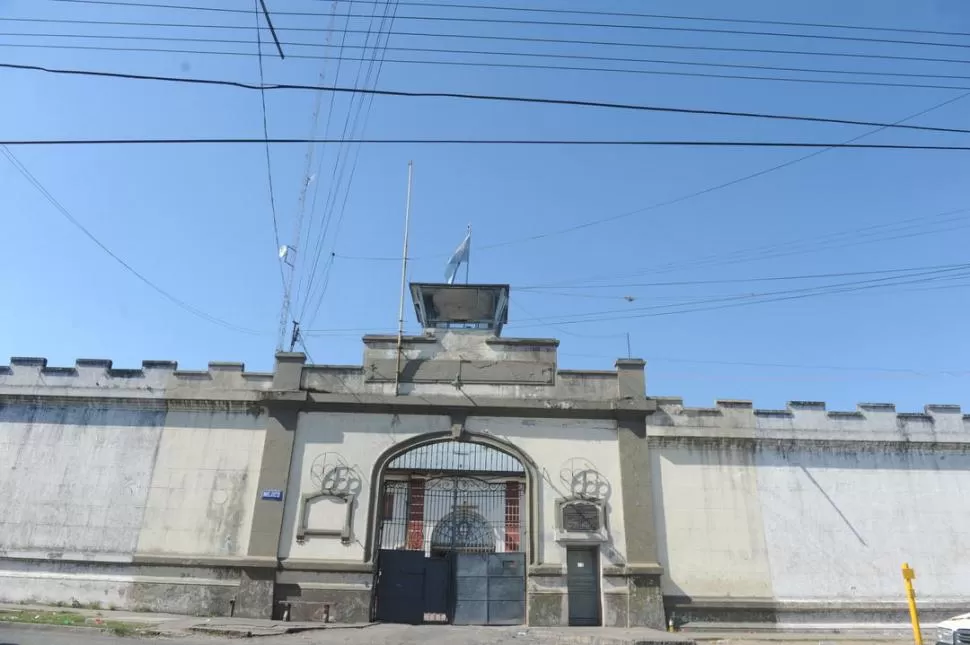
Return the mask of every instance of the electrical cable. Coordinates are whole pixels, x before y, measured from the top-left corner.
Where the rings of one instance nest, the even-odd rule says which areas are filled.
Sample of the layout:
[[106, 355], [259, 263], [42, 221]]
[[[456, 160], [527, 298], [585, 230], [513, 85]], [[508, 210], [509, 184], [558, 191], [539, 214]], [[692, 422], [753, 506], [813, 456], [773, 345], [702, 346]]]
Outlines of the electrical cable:
[[[877, 150], [970, 151], [970, 145], [958, 146], [915, 144], [853, 144], [786, 141], [723, 141], [701, 140], [628, 140], [620, 139], [606, 140], [548, 139], [429, 139], [417, 138], [401, 139], [379, 138], [355, 139], [291, 138], [270, 138], [267, 143], [276, 144], [340, 143], [386, 145], [469, 145], [588, 146], [742, 148], [827, 148]], [[0, 140], [0, 145], [17, 146], [125, 145], [232, 145], [263, 144], [268, 141], [263, 138], [239, 137], [235, 138], [147, 138], [113, 139], [18, 139]]]
[[[648, 206], [605, 217], [598, 218], [560, 229], [485, 245], [477, 250], [481, 251], [556, 236], [615, 221], [686, 201], [698, 197], [766, 175], [828, 152], [831, 148], [818, 150], [728, 181], [710, 186], [667, 200], [656, 202]], [[895, 121], [892, 125], [898, 125], [932, 112], [970, 96], [970, 92], [953, 97]], [[853, 234], [912, 221], [918, 221], [964, 212], [968, 209], [959, 209], [940, 214], [915, 218], [896, 223], [884, 224], [856, 229], [833, 235]], [[852, 143], [887, 129], [886, 127], [880, 127], [842, 141], [845, 143]], [[787, 242], [781, 245], [775, 244], [767, 246], [767, 250], [776, 250], [780, 245], [789, 250], [792, 242]], [[388, 257], [374, 259], [400, 261], [400, 258]], [[750, 249], [729, 253], [728, 256], [751, 251]], [[427, 256], [422, 258], [409, 258], [413, 260], [419, 260], [437, 256]], [[822, 235], [823, 239], [830, 238], [833, 234]], [[755, 251], [765, 250], [765, 247], [756, 247]], [[715, 254], [715, 260], [724, 254]], [[818, 239], [816, 235], [813, 240]], [[616, 276], [605, 276], [609, 278]]]
[[[559, 284], [556, 289], [624, 288], [633, 287], [664, 287], [700, 285], [733, 284], [760, 282], [803, 280], [811, 280], [823, 278], [894, 274], [963, 266], [964, 265], [940, 265], [877, 270], [806, 274], [787, 276], [773, 276], [726, 279], [699, 280], [614, 284], [603, 284], [572, 286]], [[515, 291], [540, 291], [546, 288], [541, 286], [518, 286]]]
[[[405, 37], [436, 38], [546, 44], [585, 45], [600, 46], [610, 48], [669, 49], [681, 51], [694, 51], [768, 54], [819, 57], [854, 58], [877, 60], [963, 64], [970, 64], [970, 59], [962, 59], [853, 52], [834, 52], [782, 49], [734, 47], [622, 41], [614, 41], [505, 35], [404, 31], [395, 31], [396, 35]], [[216, 44], [251, 44], [249, 40], [236, 39], [146, 36], [128, 36], [112, 34], [83, 34], [4, 32], [2, 36], [86, 38], [110, 40], [138, 40], [184, 42], [196, 42]], [[316, 43], [282, 41], [282, 45], [297, 47], [324, 47]], [[365, 34], [366, 30], [346, 28], [339, 30], [345, 38], [347, 34]], [[240, 51], [239, 55], [251, 55]], [[406, 48], [398, 49], [402, 51], [410, 51]], [[633, 63], [638, 59], [628, 59]]]
[[[948, 85], [925, 83], [895, 83], [841, 79], [827, 79], [731, 74], [717, 74], [701, 72], [673, 71], [642, 69], [514, 63], [403, 59], [393, 58], [384, 61], [396, 64], [450, 66], [507, 69], [524, 69], [554, 71], [609, 73], [668, 76], [712, 79], [763, 81], [775, 82], [911, 89], [970, 90], [970, 86]], [[256, 53], [242, 52], [157, 48], [114, 47], [70, 45], [0, 43], [0, 47], [53, 49], [91, 51], [187, 54], [194, 55], [241, 56], [256, 56]], [[287, 58], [309, 60], [326, 60], [327, 56], [290, 54]], [[667, 64], [682, 64], [671, 62]]]
[[[322, 304], [323, 295], [315, 296], [314, 284], [333, 214], [336, 196], [339, 192], [346, 168], [345, 144], [341, 143], [338, 147], [325, 200], [321, 229], [318, 234], [313, 253], [313, 261], [309, 276], [306, 294], [300, 315], [303, 321], [311, 302], [315, 299]], [[361, 74], [366, 56], [367, 47], [376, 17], [377, 4], [375, 4], [368, 27], [368, 32], [359, 58], [353, 88], [367, 88], [378, 46], [390, 5], [388, 1], [378, 29], [373, 48], [375, 50], [361, 85]], [[362, 94], [356, 93], [351, 95], [345, 116], [340, 139], [347, 139], [348, 127], [352, 136], [364, 101], [358, 101], [357, 110], [354, 114], [352, 127], [351, 114], [354, 110], [354, 101]], [[334, 258], [332, 253], [324, 267], [323, 294], [329, 283], [329, 272], [332, 268]], [[310, 327], [315, 320], [320, 304], [312, 308], [313, 313], [307, 323]]]
[[[953, 36], [970, 36], [969, 32], [957, 32], [920, 29], [804, 22], [693, 16], [631, 12], [600, 11], [567, 9], [556, 9], [499, 5], [403, 1], [398, 4], [403, 6], [457, 9], [496, 10], [514, 12], [605, 16], [617, 17], [738, 23], [835, 29], [845, 29]], [[244, 13], [247, 11], [239, 9], [204, 7], [153, 3], [125, 2], [105, 0], [53, 0], [59, 2], [121, 6], [126, 7], [165, 8], [202, 11], [236, 13]], [[307, 12], [275, 11], [279, 15], [304, 16], [313, 16], [317, 14]], [[382, 0], [341, 0], [352, 4], [379, 4]]]
[[[825, 34], [808, 34], [787, 32], [705, 28], [697, 27], [680, 27], [661, 25], [638, 25], [611, 23], [567, 22], [563, 21], [506, 19], [477, 17], [427, 16], [398, 16], [397, 19], [421, 22], [434, 22], [510, 25], [519, 25], [531, 27], [578, 28], [611, 29], [697, 33], [709, 34], [713, 33], [737, 35], [827, 40], [847, 42], [857, 42], [944, 47], [965, 49], [970, 48], [970, 44], [866, 37]], [[119, 25], [130, 24], [123, 21], [64, 19], [18, 18], [4, 17], [0, 20], [18, 22]], [[234, 25], [207, 25], [176, 23], [163, 23], [143, 22], [142, 26], [163, 27], [187, 27], [237, 29], [252, 29], [248, 27]], [[276, 31], [321, 31], [321, 28], [303, 27], [277, 27]], [[367, 18], [366, 14], [351, 14], [350, 18]]]
[[[281, 247], [272, 169], [265, 95], [265, 89], [260, 89], [261, 112], [263, 133], [265, 144], [265, 160], [275, 246], [274, 253], [278, 253]], [[259, 28], [256, 32], [258, 53], [257, 57], [259, 74], [259, 88], [265, 87], [261, 40]], [[287, 287], [283, 267], [282, 258], [278, 258], [278, 266], [282, 287], [285, 293]], [[260, 7], [259, 0], [255, 0], [257, 26], [259, 23]]]
[[745, 262], [818, 252], [940, 233], [964, 228], [968, 225], [933, 229], [941, 224], [948, 224], [968, 219], [970, 207], [890, 222], [842, 230], [820, 235], [745, 248], [725, 253], [717, 253], [686, 261], [667, 263], [620, 274], [602, 275], [570, 281], [566, 280], [537, 286], [544, 288], [557, 288], [577, 282], [593, 283], [606, 280], [662, 274], [691, 269], [716, 267]]
[[[55, 68], [11, 63], [0, 63], [0, 68], [17, 69], [56, 74], [92, 76], [111, 78], [224, 86], [257, 91], [274, 90], [294, 90], [327, 91], [343, 93], [412, 98], [437, 98], [583, 107], [693, 115], [717, 116], [861, 126], [935, 132], [970, 134], [969, 129], [906, 125], [900, 122], [892, 123], [798, 115], [672, 107], [614, 102], [551, 98], [452, 92], [426, 92], [395, 90], [383, 90], [337, 86], [290, 84], [262, 84], [256, 85], [243, 82], [217, 79], [207, 79]], [[955, 98], [944, 103], [954, 102]]]
[[[499, 57], [545, 58], [559, 60], [576, 60], [668, 65], [773, 71], [877, 77], [893, 77], [927, 79], [944, 79], [970, 81], [970, 76], [954, 74], [941, 74], [812, 68], [754, 64], [667, 60], [613, 56], [597, 56], [573, 53], [565, 54], [534, 52], [519, 52], [445, 48], [413, 47], [388, 47], [386, 50], [428, 54], [454, 54]], [[213, 44], [249, 44], [245, 39], [213, 39], [177, 37], [57, 34], [43, 33], [0, 33], [0, 36], [10, 36], [40, 38], [76, 38], [147, 41], [188, 42], [203, 42]], [[583, 71], [609, 71], [627, 73], [660, 74], [663, 70], [622, 69], [566, 66], [541, 66], [541, 68]], [[289, 47], [338, 48], [333, 44], [282, 42]], [[397, 61], [408, 63], [431, 64], [449, 64], [455, 62], [464, 62], [475, 66], [478, 62], [460, 61], [435, 61]], [[759, 78], [754, 80], [790, 80], [794, 82], [810, 82], [814, 79]], [[348, 45], [342, 42], [339, 49], [367, 49], [367, 45]], [[247, 52], [206, 52], [212, 54], [247, 55]], [[887, 83], [879, 86], [896, 86], [900, 83]], [[970, 60], [957, 60], [952, 62], [970, 63]], [[345, 60], [340, 53], [335, 60]], [[326, 60], [335, 59], [327, 56], [321, 56]], [[5, 46], [19, 46], [9, 43]]]
[[[571, 320], [575, 320], [612, 314], [620, 314], [676, 308], [685, 305], [702, 305], [740, 300], [745, 301], [774, 296], [796, 294], [810, 294], [823, 295], [830, 292], [835, 293], [840, 292], [842, 287], [861, 285], [874, 285], [879, 286], [899, 284], [909, 284], [908, 278], [930, 275], [937, 279], [949, 278], [955, 275], [962, 278], [970, 274], [970, 263], [960, 265], [951, 265], [946, 268], [930, 270], [903, 275], [874, 278], [814, 286], [761, 292], [726, 295], [697, 299], [684, 303], [654, 305], [581, 313], [560, 317]], [[554, 316], [545, 316], [543, 320], [554, 320]]]
[[[313, 187], [310, 209], [310, 216], [305, 237], [308, 245], [313, 233], [316, 208], [324, 162], [328, 148], [327, 146], [322, 146], [315, 173], [316, 180]], [[336, 70], [334, 76], [334, 85], [338, 84], [340, 80], [340, 74], [344, 60], [343, 53], [348, 33], [349, 15], [353, 8], [353, 1], [348, 6], [348, 15], [345, 19], [345, 23], [337, 56]], [[328, 108], [324, 131], [325, 138], [329, 136], [337, 92], [330, 92]], [[297, 292], [298, 299], [304, 292], [304, 284], [308, 279], [312, 280], [315, 269], [301, 271]], [[306, 306], [305, 300], [299, 316], [301, 320]], [[337, 1], [333, 0], [334, 9], [333, 16], [337, 16], [336, 7]], [[301, 257], [305, 257], [309, 259], [312, 254], [306, 253], [301, 253]], [[316, 92], [318, 98], [322, 97], [323, 91]], [[328, 39], [335, 32], [331, 31], [328, 34]], [[323, 77], [321, 73], [321, 86], [323, 83]], [[314, 129], [312, 136], [317, 136]], [[311, 145], [311, 150], [316, 146]]]
[[[366, 86], [374, 65], [374, 60], [379, 57], [372, 89], [376, 89], [383, 67], [386, 55], [387, 47], [399, 5], [399, 0], [394, 0], [394, 7], [382, 47], [378, 56], [376, 48], [372, 56], [365, 81]], [[336, 249], [336, 243], [345, 214], [351, 187], [355, 176], [361, 148], [359, 146], [354, 149], [354, 158], [334, 231], [332, 249]], [[325, 269], [326, 273], [322, 289], [310, 320], [311, 324], [315, 321], [325, 296], [336, 257], [332, 250], [329, 266]], [[374, 100], [374, 94], [370, 94], [362, 98], [351, 129], [351, 135], [354, 135], [361, 107], [366, 99], [368, 103], [360, 132], [361, 137], [366, 130]], [[375, 45], [379, 46], [380, 37], [387, 14], [387, 8], [385, 8], [385, 14], [378, 31]]]
[[[676, 309], [679, 305], [660, 305], [619, 310], [612, 310], [579, 314], [569, 317], [546, 317], [542, 319], [548, 324], [564, 325], [569, 324], [581, 324], [698, 312], [814, 297], [863, 290], [936, 281], [955, 276], [939, 275], [959, 271], [964, 271], [955, 275], [961, 277], [970, 277], [970, 263], [951, 268], [908, 275], [831, 284], [822, 286], [757, 293], [698, 300], [683, 306], [702, 305], [698, 307], [685, 309]], [[655, 311], [661, 309], [675, 309], [672, 311]], [[650, 310], [654, 313], [638, 313]], [[615, 317], [608, 314], [620, 314]], [[715, 306], [704, 306], [710, 304]]]
[[[933, 229], [921, 229], [916, 225], [901, 227], [896, 230], [864, 234], [865, 239], [834, 240], [806, 248], [783, 249], [784, 245], [778, 245], [778, 250], [771, 252], [754, 253], [747, 256], [720, 258], [679, 264], [675, 263], [648, 271], [642, 271], [640, 275], [645, 273], [660, 274], [687, 268], [704, 268], [719, 267], [747, 262], [774, 259], [809, 253], [860, 246], [870, 244], [926, 236], [970, 228], [970, 222], [959, 225]], [[960, 216], [943, 220], [939, 223], [948, 223], [967, 218], [964, 214]], [[905, 233], [899, 233], [907, 229], [916, 229]]]
[[191, 305], [158, 285], [134, 268], [125, 260], [113, 251], [80, 222], [67, 208], [62, 205], [15, 155], [6, 146], [0, 145], [0, 151], [8, 160], [66, 220], [79, 230], [105, 253], [137, 279], [157, 293], [181, 309], [197, 317], [230, 330], [251, 335], [264, 335], [263, 332], [239, 326], [217, 317]]

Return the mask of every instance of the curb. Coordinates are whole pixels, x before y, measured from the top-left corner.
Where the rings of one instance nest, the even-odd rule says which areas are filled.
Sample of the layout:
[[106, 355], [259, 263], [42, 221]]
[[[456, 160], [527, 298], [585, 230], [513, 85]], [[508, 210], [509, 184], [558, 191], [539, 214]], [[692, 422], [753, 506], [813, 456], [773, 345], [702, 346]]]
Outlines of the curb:
[[[0, 621], [0, 633], [6, 629], [18, 629], [35, 631], [55, 631], [74, 632], [96, 634], [106, 634], [111, 635], [111, 630], [100, 626], [63, 625], [25, 622]], [[136, 630], [132, 635], [138, 637], [157, 637], [165, 634], [165, 632], [155, 629]]]
[[330, 631], [356, 629], [364, 629], [374, 624], [352, 625], [330, 625], [320, 624], [319, 626], [307, 625], [287, 627], [243, 628], [198, 625], [189, 627], [183, 631], [229, 638], [256, 638], [268, 636], [277, 636], [315, 631]]

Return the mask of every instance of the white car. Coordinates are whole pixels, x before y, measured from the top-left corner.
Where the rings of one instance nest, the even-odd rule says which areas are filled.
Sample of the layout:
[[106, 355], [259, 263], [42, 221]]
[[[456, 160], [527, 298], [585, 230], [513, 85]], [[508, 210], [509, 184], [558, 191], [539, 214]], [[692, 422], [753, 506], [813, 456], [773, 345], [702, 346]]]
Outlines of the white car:
[[937, 635], [936, 640], [939, 645], [970, 645], [970, 613], [966, 613], [940, 622], [937, 627]]

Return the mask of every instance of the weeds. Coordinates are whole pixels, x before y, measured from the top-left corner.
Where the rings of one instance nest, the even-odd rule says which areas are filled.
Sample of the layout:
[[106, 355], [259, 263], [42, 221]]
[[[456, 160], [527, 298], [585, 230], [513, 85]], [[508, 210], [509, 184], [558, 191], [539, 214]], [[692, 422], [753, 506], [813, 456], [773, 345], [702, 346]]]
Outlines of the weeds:
[[100, 629], [117, 636], [132, 636], [146, 634], [145, 629], [149, 626], [141, 623], [131, 623], [119, 621], [104, 621], [100, 615], [92, 617], [73, 612], [55, 611], [18, 610], [20, 611], [0, 612], [0, 623], [21, 623], [76, 627], [84, 627]]

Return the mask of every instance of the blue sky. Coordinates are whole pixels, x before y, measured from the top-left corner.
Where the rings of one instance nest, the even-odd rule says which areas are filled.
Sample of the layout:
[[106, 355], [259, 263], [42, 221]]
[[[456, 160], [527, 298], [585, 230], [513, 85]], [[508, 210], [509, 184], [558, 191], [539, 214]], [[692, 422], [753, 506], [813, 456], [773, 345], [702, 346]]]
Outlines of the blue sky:
[[[852, 408], [857, 401], [892, 401], [903, 411], [938, 402], [968, 406], [967, 279], [924, 282], [758, 304], [743, 301], [744, 295], [876, 278], [881, 274], [792, 281], [614, 287], [605, 285], [747, 279], [941, 266], [967, 262], [968, 214], [932, 216], [969, 207], [966, 179], [970, 157], [963, 152], [835, 150], [733, 186], [570, 233], [529, 238], [668, 201], [804, 156], [810, 151], [791, 149], [371, 145], [353, 149], [319, 145], [318, 206], [303, 219], [321, 230], [335, 158], [349, 159], [323, 243], [315, 284], [327, 284], [319, 309], [297, 288], [295, 298], [313, 359], [319, 363], [358, 364], [361, 331], [390, 332], [396, 327], [407, 161], [415, 163], [410, 279], [440, 281], [446, 258], [473, 225], [471, 279], [512, 284], [509, 336], [559, 337], [561, 367], [610, 369], [631, 338], [632, 352], [648, 360], [648, 391], [704, 406], [719, 398], [753, 399], [759, 407], [780, 407], [786, 400], [825, 400], [831, 409]], [[260, 334], [234, 332], [179, 309], [131, 275], [69, 223], [5, 159], [0, 158], [4, 307], [0, 322], [0, 356], [45, 355], [52, 365], [71, 365], [76, 357], [111, 357], [119, 367], [138, 366], [142, 359], [176, 359], [187, 369], [200, 369], [210, 360], [244, 360], [250, 370], [271, 369], [282, 290], [272, 226], [263, 146], [11, 146], [18, 159], [91, 233], [153, 282], [195, 308]], [[384, 62], [378, 88], [535, 96], [894, 122], [970, 91], [968, 81], [772, 72], [636, 63], [642, 69], [967, 86], [967, 90], [869, 86]], [[0, 139], [263, 136], [259, 93], [231, 88], [67, 76], [3, 69]], [[256, 57], [53, 48], [68, 45], [254, 51], [254, 45], [64, 38], [36, 34], [254, 39], [253, 30], [145, 26], [150, 22], [253, 26], [254, 15], [32, 0], [0, 0], [0, 18], [136, 22], [126, 26], [3, 20], [0, 62], [257, 82]], [[844, 141], [869, 131], [864, 127], [454, 100], [375, 97], [366, 124], [365, 136], [392, 138], [668, 139]], [[526, 43], [400, 35], [411, 31], [970, 59], [961, 48], [693, 32], [414, 21], [403, 16], [510, 17], [508, 13], [400, 6], [389, 43], [392, 48], [482, 49], [970, 77], [967, 65], [853, 58]], [[845, 3], [572, 1], [555, 7], [970, 32], [970, 7], [955, 0], [918, 3], [884, 0]], [[308, 146], [280, 145], [270, 151], [282, 242], [292, 241]], [[266, 92], [270, 136], [305, 137], [312, 131], [313, 92]], [[277, 27], [340, 27], [347, 1], [268, 0]], [[334, 83], [336, 61], [273, 58], [273, 47], [264, 41], [266, 81], [285, 83]], [[637, 24], [826, 34], [957, 43], [958, 39], [934, 35], [637, 19]], [[970, 96], [914, 119], [919, 124], [970, 129]], [[968, 145], [968, 135], [883, 131], [864, 141]], [[318, 133], [339, 136], [349, 108], [349, 96], [323, 96]], [[497, 58], [464, 54], [421, 54], [397, 49], [386, 58], [494, 62]], [[694, 307], [682, 303], [735, 297], [746, 306], [633, 318]], [[284, 41], [339, 45], [340, 33], [280, 31]], [[298, 257], [296, 287], [309, 276], [312, 243]], [[357, 61], [344, 61], [337, 84], [354, 85]], [[530, 63], [611, 66], [600, 62], [513, 58]], [[538, 16], [538, 20], [593, 21], [595, 16]], [[248, 8], [247, 3], [206, 0], [205, 7]], [[285, 45], [289, 54], [337, 51]], [[369, 15], [374, 6], [357, 2], [353, 13]], [[342, 208], [354, 154], [358, 164]], [[351, 28], [367, 29], [367, 17], [352, 20]], [[304, 10], [322, 17], [282, 16]], [[416, 330], [409, 302], [408, 329]]]

